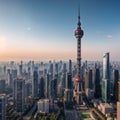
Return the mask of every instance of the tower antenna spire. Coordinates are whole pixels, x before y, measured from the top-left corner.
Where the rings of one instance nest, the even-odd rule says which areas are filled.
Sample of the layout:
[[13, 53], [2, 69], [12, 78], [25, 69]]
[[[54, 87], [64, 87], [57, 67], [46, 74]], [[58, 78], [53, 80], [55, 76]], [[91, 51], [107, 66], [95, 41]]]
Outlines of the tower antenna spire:
[[78, 15], [80, 18], [80, 3], [78, 6]]
[[80, 3], [78, 6], [78, 28], [82, 27], [81, 26], [80, 17]]

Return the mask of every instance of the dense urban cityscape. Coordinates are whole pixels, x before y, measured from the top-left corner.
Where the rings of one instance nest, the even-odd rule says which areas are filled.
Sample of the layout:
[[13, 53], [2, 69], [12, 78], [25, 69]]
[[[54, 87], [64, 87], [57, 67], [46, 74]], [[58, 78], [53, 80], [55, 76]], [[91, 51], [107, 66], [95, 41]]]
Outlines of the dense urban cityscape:
[[82, 58], [82, 47], [81, 49], [82, 44], [81, 42], [85, 32], [81, 26], [82, 22], [81, 21], [81, 10], [79, 5], [78, 10], [77, 26], [74, 32], [74, 36], [77, 44], [76, 49], [76, 62], [70, 58], [67, 60], [59, 59], [61, 60], [48, 60], [44, 61], [38, 60], [31, 60], [25, 61], [20, 58], [19, 57], [20, 61], [8, 60], [10, 61], [1, 61], [0, 64], [0, 120], [120, 120], [120, 83], [119, 79], [120, 67], [120, 62], [110, 60], [111, 55], [110, 51], [104, 53], [100, 56], [103, 61], [91, 61], [87, 60], [83, 61]]
[[0, 64], [0, 74], [1, 72], [0, 79], [1, 77], [0, 84], [0, 113], [1, 111], [0, 118], [2, 120], [16, 120], [16, 119], [20, 120], [25, 119], [23, 120], [36, 119], [43, 119], [58, 120], [56, 119], [64, 120], [66, 117], [66, 120], [77, 120], [82, 119], [88, 115], [88, 118], [99, 120], [111, 118], [112, 120], [118, 117], [119, 120], [119, 94], [120, 84], [119, 80], [120, 62], [109, 62], [109, 53], [106, 53], [103, 57], [103, 62], [90, 62], [88, 61], [82, 62], [81, 68], [83, 84], [82, 85], [83, 89], [82, 94], [82, 102], [78, 104], [75, 100], [74, 95], [75, 81], [74, 80], [76, 76], [77, 68], [76, 63], [70, 60], [67, 62], [61, 60], [59, 61], [40, 62], [35, 61], [23, 62], [25, 61], [17, 62], [12, 61], [10, 62], [5, 62]]

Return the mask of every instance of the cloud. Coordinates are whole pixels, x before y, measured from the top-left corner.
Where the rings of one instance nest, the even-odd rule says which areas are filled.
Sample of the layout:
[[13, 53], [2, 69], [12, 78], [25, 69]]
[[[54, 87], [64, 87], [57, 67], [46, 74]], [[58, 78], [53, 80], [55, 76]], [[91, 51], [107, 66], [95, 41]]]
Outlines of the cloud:
[[107, 38], [110, 39], [114, 36], [111, 35], [107, 35]]

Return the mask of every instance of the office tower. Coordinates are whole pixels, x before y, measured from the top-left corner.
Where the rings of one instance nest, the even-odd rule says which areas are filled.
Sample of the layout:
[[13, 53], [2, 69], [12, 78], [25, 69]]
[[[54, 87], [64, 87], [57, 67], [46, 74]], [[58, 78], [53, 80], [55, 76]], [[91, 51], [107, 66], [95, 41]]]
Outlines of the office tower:
[[32, 70], [31, 68], [32, 71], [31, 72], [33, 73], [35, 65], [34, 61], [32, 61], [31, 64]]
[[88, 87], [88, 89], [93, 89], [93, 85], [92, 82], [93, 84], [92, 77], [92, 70], [90, 69], [86, 69], [85, 72], [85, 91]]
[[31, 95], [32, 91], [32, 87], [31, 83], [25, 83], [25, 97], [27, 97]]
[[30, 79], [31, 75], [31, 68], [32, 67], [28, 66], [28, 79]]
[[58, 97], [62, 97], [63, 95], [63, 88], [61, 80], [60, 83], [59, 83], [57, 91], [58, 91]]
[[72, 77], [75, 78], [76, 77], [77, 69], [75, 65], [73, 68]]
[[44, 92], [45, 94], [45, 82], [43, 77], [40, 78], [39, 89], [39, 96], [40, 98], [44, 98], [45, 97]]
[[57, 78], [55, 74], [53, 81], [52, 79], [50, 82], [50, 96], [48, 96], [52, 99], [56, 99], [57, 97]]
[[110, 84], [110, 68], [109, 57], [109, 53], [105, 53], [103, 57], [103, 73], [102, 86], [102, 99], [105, 103], [110, 102], [110, 87], [111, 89]]
[[66, 63], [63, 64], [63, 65], [62, 71], [65, 75], [67, 71], [66, 64]]
[[57, 92], [58, 94], [57, 90], [58, 84], [57, 85], [58, 81], [57, 83], [58, 79], [58, 75], [56, 73], [54, 76], [54, 96], [56, 100], [57, 96]]
[[82, 102], [82, 85], [81, 70], [81, 39], [83, 36], [83, 30], [81, 29], [80, 14], [80, 9], [78, 15], [78, 20], [77, 29], [75, 31], [75, 36], [77, 40], [77, 72], [75, 82], [75, 97], [77, 104], [81, 104]]
[[3, 69], [3, 73], [6, 74], [6, 66], [4, 65]]
[[58, 74], [58, 63], [55, 63], [55, 74]]
[[85, 92], [88, 99], [92, 99], [94, 96], [93, 85], [92, 74], [92, 70], [90, 69], [86, 69], [85, 72]]
[[52, 79], [52, 73], [51, 75], [50, 73], [46, 75], [45, 78], [45, 98], [49, 98], [50, 92], [50, 82]]
[[72, 60], [69, 60], [69, 72], [72, 76]]
[[0, 120], [6, 120], [6, 94], [0, 94]]
[[66, 82], [66, 74], [64, 73], [62, 73], [61, 76], [62, 85], [63, 89], [65, 88], [66, 84], [65, 80]]
[[17, 78], [17, 69], [12, 69], [11, 71], [12, 77], [13, 79]]
[[53, 75], [53, 63], [51, 61], [49, 62], [50, 66], [49, 69], [49, 73]]
[[66, 87], [64, 88], [68, 89], [72, 89], [72, 77], [70, 73], [66, 73]]
[[72, 87], [73, 89], [72, 84], [72, 77], [70, 73], [66, 73], [66, 85], [64, 93], [64, 101], [68, 104], [73, 101], [73, 92]]
[[34, 97], [38, 97], [38, 74], [37, 69], [36, 67], [33, 73], [33, 77], [32, 90], [32, 94]]
[[16, 78], [15, 80], [14, 78], [14, 86], [13, 90], [14, 104], [14, 109], [18, 112], [22, 114], [24, 112], [25, 108], [25, 80], [24, 80], [20, 78]]
[[118, 70], [114, 70], [113, 73], [113, 87], [112, 92], [113, 90], [112, 94], [113, 92], [113, 101], [116, 102], [117, 102], [118, 98], [118, 87], [119, 75], [119, 71]]
[[12, 88], [13, 84], [13, 80], [12, 75], [13, 74], [9, 73], [7, 75], [8, 80], [7, 78], [7, 82], [8, 86], [11, 86]]
[[97, 100], [97, 98], [101, 98], [101, 92], [100, 79], [100, 72], [99, 68], [95, 68], [94, 75], [94, 96]]
[[117, 109], [117, 120], [120, 120], [120, 80], [118, 83], [118, 96]]
[[0, 93], [5, 93], [5, 86], [6, 88], [5, 80], [1, 79], [3, 80], [0, 80]]
[[47, 70], [48, 69], [44, 68], [44, 72], [43, 76], [45, 76], [47, 74]]
[[21, 64], [19, 66], [19, 75], [22, 76], [23, 74], [23, 64], [21, 60]]

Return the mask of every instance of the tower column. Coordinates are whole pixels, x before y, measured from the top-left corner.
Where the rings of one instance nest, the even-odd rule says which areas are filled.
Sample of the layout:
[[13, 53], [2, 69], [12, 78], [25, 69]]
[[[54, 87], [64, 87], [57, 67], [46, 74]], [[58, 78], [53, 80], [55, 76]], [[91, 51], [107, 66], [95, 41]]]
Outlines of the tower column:
[[76, 30], [75, 31], [75, 36], [77, 40], [77, 72], [75, 82], [75, 99], [77, 103], [77, 104], [81, 104], [82, 102], [82, 84], [81, 69], [81, 39], [83, 35], [83, 30], [81, 29], [80, 16], [80, 12], [79, 10], [78, 20], [78, 24], [76, 25], [78, 25]]

